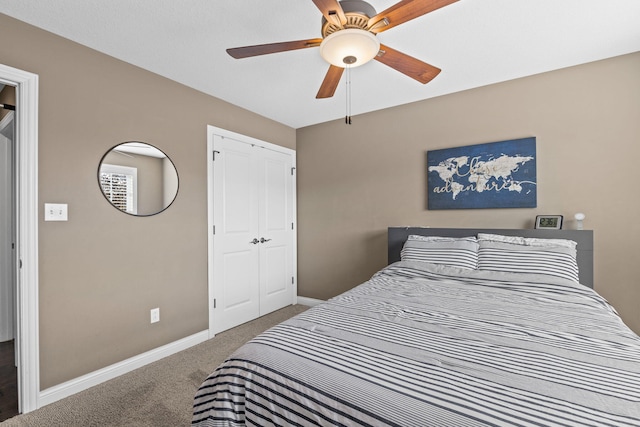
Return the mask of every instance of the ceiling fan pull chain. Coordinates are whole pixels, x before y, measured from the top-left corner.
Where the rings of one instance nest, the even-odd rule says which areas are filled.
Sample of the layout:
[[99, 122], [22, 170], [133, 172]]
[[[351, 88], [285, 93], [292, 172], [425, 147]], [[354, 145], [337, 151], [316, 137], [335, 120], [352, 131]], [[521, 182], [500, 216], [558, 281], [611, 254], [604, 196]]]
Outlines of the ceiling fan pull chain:
[[346, 110], [345, 123], [351, 126], [351, 67], [347, 65], [346, 67], [346, 76], [345, 80], [346, 84]]

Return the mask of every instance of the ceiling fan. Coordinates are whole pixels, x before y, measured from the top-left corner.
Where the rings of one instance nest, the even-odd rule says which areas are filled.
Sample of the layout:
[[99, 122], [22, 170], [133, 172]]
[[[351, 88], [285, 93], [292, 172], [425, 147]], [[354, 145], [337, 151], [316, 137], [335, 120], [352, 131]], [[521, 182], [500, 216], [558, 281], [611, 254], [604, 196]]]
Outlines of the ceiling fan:
[[226, 49], [229, 55], [237, 59], [306, 48], [320, 47], [321, 56], [331, 65], [315, 98], [328, 98], [333, 96], [346, 66], [355, 67], [374, 59], [424, 84], [428, 83], [440, 73], [440, 69], [382, 44], [377, 39], [377, 34], [459, 0], [402, 0], [380, 13], [376, 13], [375, 9], [363, 0], [312, 0], [323, 15], [321, 27], [322, 38], [257, 45]]

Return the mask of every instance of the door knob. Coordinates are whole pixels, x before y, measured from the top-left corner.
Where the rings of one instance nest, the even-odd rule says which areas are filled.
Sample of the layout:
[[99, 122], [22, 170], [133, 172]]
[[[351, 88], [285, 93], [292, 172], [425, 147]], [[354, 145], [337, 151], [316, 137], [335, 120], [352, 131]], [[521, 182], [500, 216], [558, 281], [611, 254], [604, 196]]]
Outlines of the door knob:
[[269, 241], [273, 239], [266, 239], [263, 237], [260, 238], [260, 243], [264, 243]]
[[253, 239], [253, 240], [248, 243], [257, 244], [260, 242], [257, 238], [255, 238]]

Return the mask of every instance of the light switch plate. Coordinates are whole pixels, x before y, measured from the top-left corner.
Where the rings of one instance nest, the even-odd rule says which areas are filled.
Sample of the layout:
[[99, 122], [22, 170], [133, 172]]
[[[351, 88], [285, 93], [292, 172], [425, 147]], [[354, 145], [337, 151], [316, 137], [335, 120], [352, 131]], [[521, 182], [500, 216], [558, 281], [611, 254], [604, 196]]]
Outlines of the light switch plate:
[[45, 221], [68, 221], [68, 204], [61, 204], [45, 203], [45, 207], [44, 218]]

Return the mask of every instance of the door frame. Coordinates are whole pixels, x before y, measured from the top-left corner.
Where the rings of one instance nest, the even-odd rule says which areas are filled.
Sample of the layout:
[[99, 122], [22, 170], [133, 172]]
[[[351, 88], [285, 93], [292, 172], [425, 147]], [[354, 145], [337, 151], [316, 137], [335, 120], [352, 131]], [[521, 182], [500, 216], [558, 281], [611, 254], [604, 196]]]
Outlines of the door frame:
[[14, 145], [16, 162], [15, 178], [16, 194], [16, 230], [17, 313], [18, 390], [19, 410], [22, 414], [38, 409], [39, 387], [39, 360], [38, 263], [38, 103], [39, 77], [35, 74], [0, 64], [0, 83], [16, 87], [15, 134], [15, 141]]
[[207, 229], [208, 251], [207, 259], [208, 273], [208, 305], [209, 327], [209, 338], [213, 338], [215, 328], [213, 315], [214, 303], [213, 270], [213, 246], [214, 240], [213, 205], [214, 199], [213, 188], [213, 159], [209, 157], [214, 148], [214, 135], [225, 137], [237, 140], [257, 146], [284, 153], [292, 156], [292, 219], [294, 232], [292, 250], [292, 273], [294, 277], [292, 287], [292, 304], [297, 304], [297, 196], [296, 151], [291, 149], [217, 127], [208, 125], [207, 130], [207, 203], [208, 207], [207, 218]]

